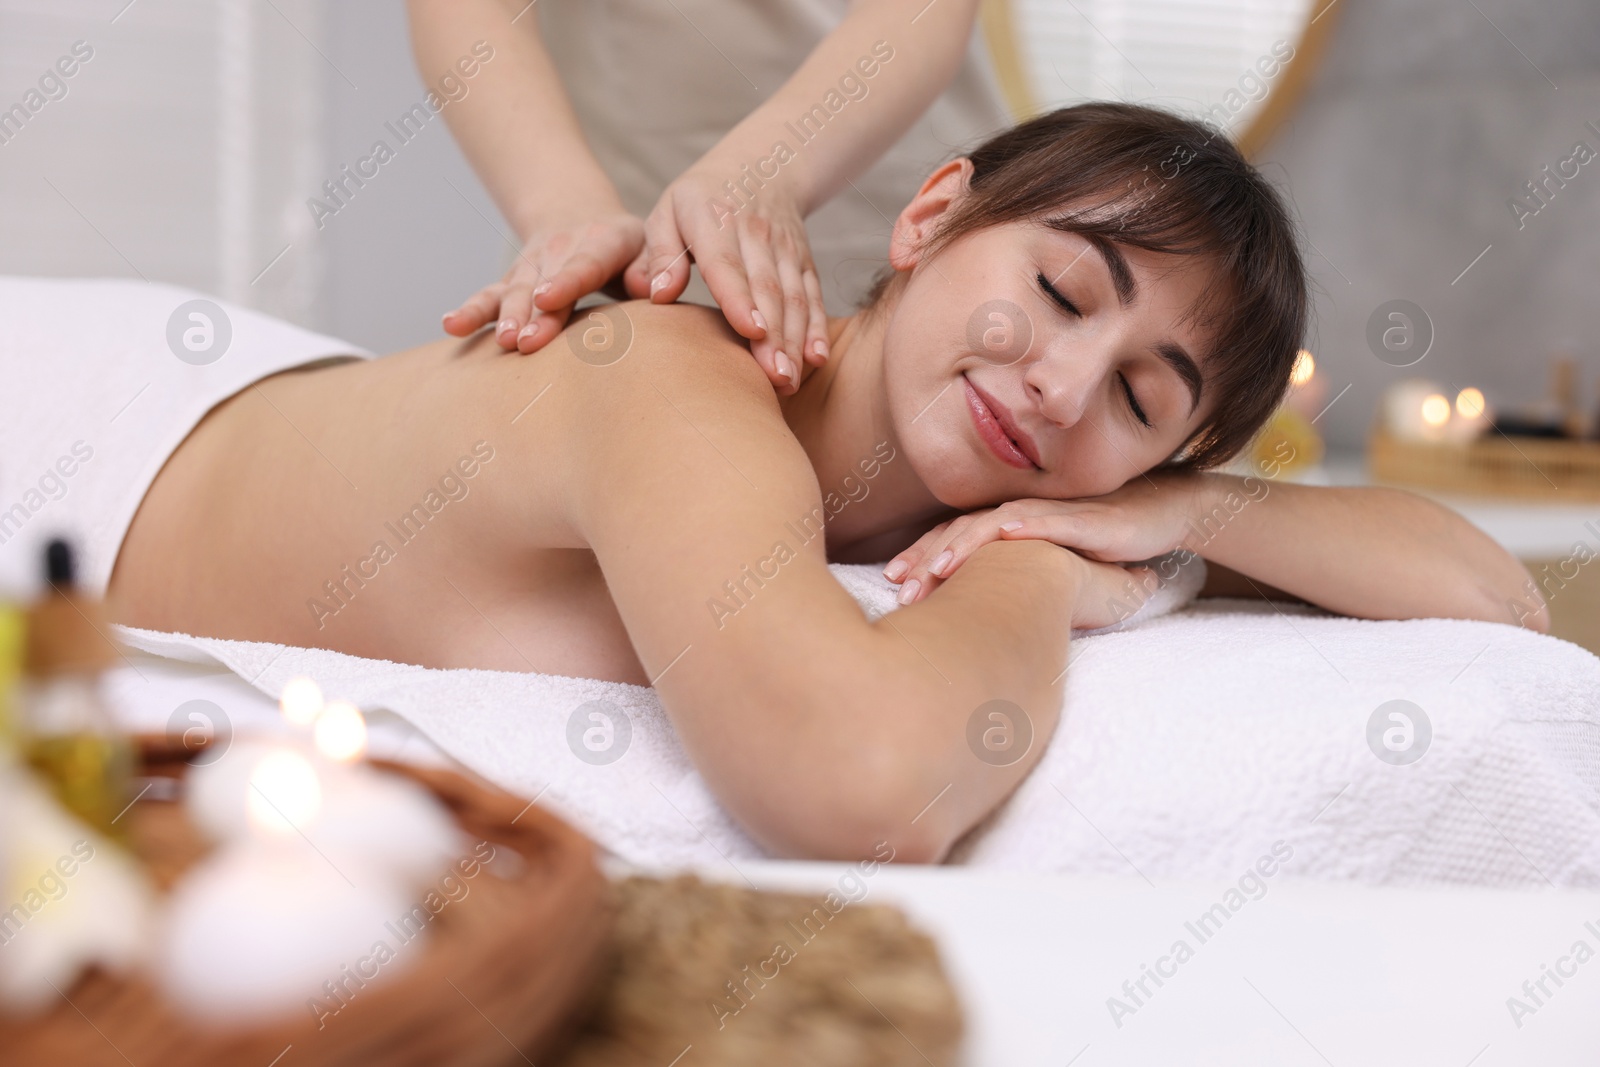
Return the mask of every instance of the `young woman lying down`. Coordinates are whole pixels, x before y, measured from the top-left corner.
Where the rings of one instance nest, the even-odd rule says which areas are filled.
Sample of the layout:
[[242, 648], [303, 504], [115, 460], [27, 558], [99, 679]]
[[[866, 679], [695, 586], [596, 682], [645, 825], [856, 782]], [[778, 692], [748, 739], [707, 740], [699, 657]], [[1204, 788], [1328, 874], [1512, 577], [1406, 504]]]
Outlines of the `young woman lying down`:
[[[1207, 470], [1241, 450], [1281, 399], [1303, 334], [1307, 288], [1290, 221], [1275, 191], [1210, 129], [1147, 108], [1097, 103], [1063, 110], [1014, 128], [934, 172], [895, 223], [888, 276], [865, 311], [829, 322], [830, 360], [789, 395], [776, 396], [743, 342], [712, 309], [630, 302], [590, 315], [534, 356], [505, 355], [491, 336], [438, 342], [385, 358], [279, 373], [217, 405], [171, 456], [140, 505], [116, 563], [110, 591], [133, 626], [307, 646], [436, 667], [548, 672], [655, 686], [691, 758], [727, 809], [772, 852], [789, 856], [859, 858], [885, 838], [908, 860], [936, 861], [1028, 773], [1057, 722], [1071, 629], [1106, 625], [1144, 574], [1117, 566], [1189, 546], [1212, 562], [1210, 590], [1290, 595], [1342, 614], [1378, 619], [1443, 616], [1504, 621], [1527, 576], [1516, 561], [1452, 512], [1402, 491], [1252, 484]], [[1039, 737], [1023, 760], [1003, 768], [975, 759], [965, 735], [973, 709], [998, 698], [1021, 705]], [[890, 559], [904, 609], [869, 622], [826, 564]], [[1190, 520], [1221, 509], [1227, 523], [1200, 545]]]

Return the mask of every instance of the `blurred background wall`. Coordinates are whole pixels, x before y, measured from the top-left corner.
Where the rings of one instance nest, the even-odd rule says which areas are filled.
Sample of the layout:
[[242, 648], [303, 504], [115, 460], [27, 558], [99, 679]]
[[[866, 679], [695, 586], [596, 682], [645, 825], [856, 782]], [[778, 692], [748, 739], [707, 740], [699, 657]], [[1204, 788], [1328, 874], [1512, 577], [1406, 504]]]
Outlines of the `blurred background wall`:
[[[1352, 386], [1320, 422], [1332, 446], [1355, 450], [1364, 438], [1383, 386], [1417, 373], [1454, 387], [1476, 386], [1505, 403], [1537, 400], [1546, 391], [1549, 355], [1567, 346], [1582, 365], [1581, 396], [1589, 411], [1600, 405], [1600, 157], [1551, 194], [1538, 215], [1519, 220], [1507, 202], [1518, 196], [1536, 206], [1522, 186], [1570, 157], [1579, 140], [1599, 154], [1600, 100], [1600, 4], [1588, 0], [1340, 0], [1331, 44], [1304, 100], [1259, 162], [1292, 198], [1309, 240], [1308, 262], [1319, 291], [1311, 345], [1334, 393]], [[1436, 330], [1433, 350], [1415, 367], [1397, 369], [1375, 359], [1364, 337], [1371, 312], [1390, 299], [1408, 299], [1425, 309]]]
[[[383, 352], [438, 336], [440, 313], [503, 270], [513, 252], [511, 235], [436, 115], [333, 214], [316, 219], [306, 203], [379, 140], [427, 92], [411, 60], [402, 4], [395, 0], [60, 0], [0, 0], [0, 109], [21, 101], [79, 40], [94, 51], [63, 84], [66, 92], [0, 135], [0, 273], [147, 277], [207, 290]], [[1339, 0], [1331, 45], [1301, 105], [1261, 160], [1302, 217], [1318, 294], [1311, 346], [1339, 399], [1320, 422], [1333, 448], [1358, 449], [1384, 385], [1419, 372], [1450, 386], [1477, 385], [1503, 404], [1534, 400], [1545, 392], [1547, 357], [1564, 346], [1580, 357], [1585, 405], [1600, 405], [1600, 248], [1600, 160], [1585, 166], [1521, 224], [1508, 203], [1564, 160], [1580, 140], [1599, 153], [1600, 83], [1600, 5], [1591, 0]], [[1375, 359], [1364, 336], [1373, 309], [1395, 297], [1420, 304], [1435, 325], [1434, 348], [1417, 367], [1399, 370]]]

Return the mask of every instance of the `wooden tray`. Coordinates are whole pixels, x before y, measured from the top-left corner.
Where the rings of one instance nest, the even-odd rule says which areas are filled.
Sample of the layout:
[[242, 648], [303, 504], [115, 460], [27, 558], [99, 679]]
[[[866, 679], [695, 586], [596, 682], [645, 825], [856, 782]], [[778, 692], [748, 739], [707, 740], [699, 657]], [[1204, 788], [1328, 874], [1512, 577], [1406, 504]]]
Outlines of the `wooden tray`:
[[[444, 802], [467, 833], [513, 850], [524, 861], [511, 879], [484, 870], [474, 880], [471, 893], [435, 916], [423, 957], [387, 982], [363, 990], [320, 1029], [310, 1009], [300, 1008], [272, 1025], [224, 1032], [199, 1028], [173, 1010], [145, 979], [119, 980], [95, 971], [77, 983], [48, 1015], [22, 1022], [0, 1018], [0, 1063], [10, 1067], [187, 1067], [195, 1065], [418, 1067], [474, 1067], [542, 1061], [563, 1047], [595, 999], [597, 982], [607, 970], [615, 907], [613, 894], [595, 864], [591, 842], [551, 814], [454, 773], [379, 763], [380, 767], [416, 779]], [[206, 849], [177, 804], [145, 800], [130, 808], [130, 841], [164, 889]], [[161, 739], [144, 743], [144, 769], [148, 775], [182, 776], [190, 753]]]
[[1494, 432], [1469, 443], [1432, 443], [1401, 440], [1376, 427], [1368, 439], [1368, 471], [1372, 480], [1464, 494], [1575, 503], [1600, 502], [1600, 442], [1506, 436]]

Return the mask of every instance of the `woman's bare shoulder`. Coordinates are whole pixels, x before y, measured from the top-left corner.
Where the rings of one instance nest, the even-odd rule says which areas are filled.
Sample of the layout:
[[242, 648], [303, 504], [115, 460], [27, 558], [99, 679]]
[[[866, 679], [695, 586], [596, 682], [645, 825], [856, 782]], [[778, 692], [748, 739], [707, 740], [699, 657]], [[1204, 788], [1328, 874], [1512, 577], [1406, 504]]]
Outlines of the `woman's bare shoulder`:
[[716, 449], [775, 448], [809, 477], [809, 462], [784, 420], [774, 391], [741, 337], [733, 332], [718, 310], [685, 304], [659, 305], [640, 300], [582, 310], [546, 350], [558, 364], [551, 368], [551, 385], [567, 393], [560, 403], [568, 442], [587, 441], [613, 455], [662, 447], [663, 423], [693, 428], [693, 440]]
[[[747, 342], [732, 330], [718, 309], [683, 303], [660, 305], [642, 300], [596, 306], [575, 313], [564, 331], [549, 346], [554, 353], [572, 361], [572, 370], [591, 370], [619, 377], [663, 375], [674, 381], [699, 381], [709, 386], [750, 392], [770, 402], [771, 410], [778, 411], [774, 392], [750, 354]], [[603, 382], [604, 377], [590, 375], [590, 381]]]

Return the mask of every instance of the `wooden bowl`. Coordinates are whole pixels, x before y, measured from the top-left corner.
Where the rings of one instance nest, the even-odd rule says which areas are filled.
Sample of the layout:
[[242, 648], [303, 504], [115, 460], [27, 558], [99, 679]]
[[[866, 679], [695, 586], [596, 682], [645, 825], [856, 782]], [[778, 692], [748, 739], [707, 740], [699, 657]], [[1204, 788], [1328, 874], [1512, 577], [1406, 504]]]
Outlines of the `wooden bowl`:
[[[357, 1064], [367, 1067], [477, 1067], [544, 1060], [567, 1044], [578, 1021], [591, 1006], [608, 963], [615, 906], [612, 891], [594, 863], [593, 845], [550, 812], [457, 774], [382, 762], [381, 768], [414, 779], [437, 795], [468, 834], [512, 850], [521, 860], [511, 878], [489, 869], [475, 875], [470, 893], [437, 913], [418, 958], [404, 971], [351, 997], [336, 1015], [319, 1015], [307, 1005], [268, 1024], [230, 1031], [204, 1028], [181, 1014], [143, 976], [115, 977], [94, 970], [66, 991], [49, 1014], [24, 1020], [0, 1018], [0, 1063], [10, 1067], [187, 1067], [197, 1065], [312, 1067]], [[143, 800], [127, 811], [131, 846], [164, 890], [207, 849], [177, 804]], [[144, 774], [179, 778], [193, 753], [163, 739], [142, 743]]]

